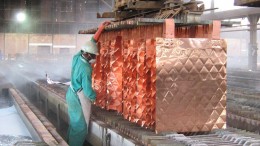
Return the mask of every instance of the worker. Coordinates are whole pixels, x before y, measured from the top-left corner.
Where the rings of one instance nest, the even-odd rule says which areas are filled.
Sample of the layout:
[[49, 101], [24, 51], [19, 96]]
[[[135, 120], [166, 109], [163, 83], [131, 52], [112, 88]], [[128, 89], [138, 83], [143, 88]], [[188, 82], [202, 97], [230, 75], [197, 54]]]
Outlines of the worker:
[[[96, 97], [96, 93], [92, 88], [92, 81], [91, 77], [92, 75], [92, 71], [91, 64], [95, 62], [95, 58], [98, 53], [98, 49], [96, 44], [105, 26], [111, 23], [106, 21], [99, 26], [97, 31], [92, 38], [85, 43], [81, 48], [80, 52], [77, 53], [73, 58], [72, 62], [71, 81], [70, 87], [68, 89], [66, 95], [66, 100], [68, 107], [69, 122], [68, 137], [68, 142], [70, 146], [82, 146], [85, 140], [86, 136], [88, 132], [88, 125], [90, 114], [91, 104], [95, 101]], [[84, 107], [84, 105], [87, 106], [88, 107]]]

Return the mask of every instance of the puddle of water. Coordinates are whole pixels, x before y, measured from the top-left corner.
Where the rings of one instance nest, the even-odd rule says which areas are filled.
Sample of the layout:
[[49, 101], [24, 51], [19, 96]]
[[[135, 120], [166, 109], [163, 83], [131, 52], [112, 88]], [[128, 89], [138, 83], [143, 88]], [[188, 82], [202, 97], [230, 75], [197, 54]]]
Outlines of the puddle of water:
[[12, 146], [18, 142], [23, 141], [23, 142], [27, 141], [30, 142], [32, 141], [30, 137], [24, 136], [16, 136], [4, 135], [0, 135], [0, 146]]

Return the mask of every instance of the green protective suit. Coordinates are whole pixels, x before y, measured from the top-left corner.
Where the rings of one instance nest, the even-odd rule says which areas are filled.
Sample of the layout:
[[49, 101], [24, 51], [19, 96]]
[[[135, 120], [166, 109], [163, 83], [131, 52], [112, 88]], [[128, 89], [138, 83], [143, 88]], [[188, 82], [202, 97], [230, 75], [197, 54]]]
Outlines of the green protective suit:
[[81, 56], [81, 52], [78, 52], [73, 58], [72, 64], [71, 81], [71, 85], [68, 90], [66, 94], [66, 102], [67, 100], [69, 119], [70, 123], [68, 131], [68, 137], [69, 145], [72, 146], [82, 146], [85, 140], [87, 134], [87, 130], [88, 126], [85, 121], [80, 101], [76, 92], [80, 90], [83, 90], [83, 92], [86, 98], [88, 98], [93, 102], [96, 98], [96, 94], [92, 87], [92, 69], [90, 64]]

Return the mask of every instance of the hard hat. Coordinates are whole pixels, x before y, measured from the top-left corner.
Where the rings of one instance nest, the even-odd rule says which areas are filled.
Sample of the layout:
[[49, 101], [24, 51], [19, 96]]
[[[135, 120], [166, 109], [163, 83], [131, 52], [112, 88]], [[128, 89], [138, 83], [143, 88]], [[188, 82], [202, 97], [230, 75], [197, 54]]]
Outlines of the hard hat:
[[90, 40], [86, 41], [86, 44], [85, 42], [81, 48], [82, 51], [85, 52], [97, 55], [99, 55], [97, 46], [95, 41], [93, 38]]

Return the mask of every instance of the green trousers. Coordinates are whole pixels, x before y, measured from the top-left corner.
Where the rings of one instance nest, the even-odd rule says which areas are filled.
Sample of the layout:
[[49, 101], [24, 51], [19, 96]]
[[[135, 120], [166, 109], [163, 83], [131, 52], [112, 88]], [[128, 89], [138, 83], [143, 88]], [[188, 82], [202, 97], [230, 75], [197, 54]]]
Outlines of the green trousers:
[[66, 94], [66, 100], [68, 107], [69, 122], [68, 137], [69, 146], [82, 146], [85, 140], [87, 133], [87, 125], [85, 121], [82, 109], [78, 96], [69, 88]]

